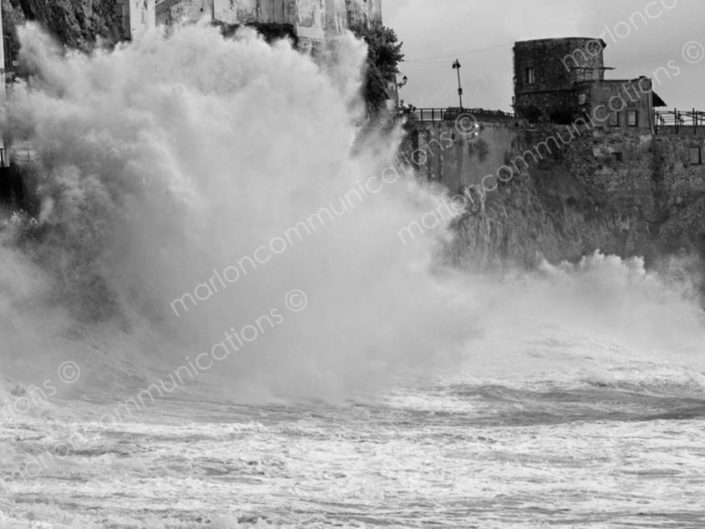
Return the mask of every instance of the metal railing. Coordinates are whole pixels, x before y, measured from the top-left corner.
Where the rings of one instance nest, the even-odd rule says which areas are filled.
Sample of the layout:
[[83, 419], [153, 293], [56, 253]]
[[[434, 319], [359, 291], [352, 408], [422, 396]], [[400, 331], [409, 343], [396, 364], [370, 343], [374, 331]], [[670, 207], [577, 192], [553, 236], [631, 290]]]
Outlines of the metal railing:
[[682, 111], [676, 109], [668, 111], [656, 111], [655, 114], [657, 128], [666, 127], [678, 134], [682, 130], [686, 131], [691, 130], [697, 133], [699, 127], [705, 127], [705, 112], [694, 110], [688, 111]]
[[433, 123], [437, 122], [452, 121], [456, 119], [461, 115], [466, 113], [471, 114], [479, 120], [485, 119], [492, 120], [514, 120], [516, 115], [497, 110], [492, 110], [451, 107], [447, 108], [414, 108], [402, 109], [402, 114], [410, 115], [419, 122], [429, 122]]

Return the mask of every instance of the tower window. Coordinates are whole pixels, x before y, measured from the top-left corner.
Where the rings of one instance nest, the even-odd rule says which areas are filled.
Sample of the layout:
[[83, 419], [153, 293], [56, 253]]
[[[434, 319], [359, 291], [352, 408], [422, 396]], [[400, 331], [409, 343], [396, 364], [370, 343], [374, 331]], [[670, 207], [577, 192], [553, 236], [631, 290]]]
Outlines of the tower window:
[[702, 160], [702, 148], [699, 146], [691, 146], [689, 149], [689, 159], [691, 165], [702, 165], [703, 161]]
[[525, 75], [526, 83], [529, 84], [534, 84], [535, 82], [535, 69], [532, 67], [528, 67], [525, 71]]
[[634, 109], [630, 109], [628, 110], [627, 111], [627, 125], [630, 127], [638, 127], [638, 110]]
[[593, 69], [589, 68], [581, 68], [576, 70], [576, 77], [578, 82], [587, 81], [594, 81], [594, 73]]

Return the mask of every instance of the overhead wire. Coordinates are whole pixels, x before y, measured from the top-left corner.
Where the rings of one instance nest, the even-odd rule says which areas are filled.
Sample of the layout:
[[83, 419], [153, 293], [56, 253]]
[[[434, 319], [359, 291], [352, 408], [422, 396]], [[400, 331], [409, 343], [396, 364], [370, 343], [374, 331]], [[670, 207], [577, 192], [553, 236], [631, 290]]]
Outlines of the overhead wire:
[[410, 59], [412, 60], [404, 59], [403, 62], [411, 64], [432, 64], [443, 63], [454, 59], [460, 57], [506, 47], [513, 46], [514, 42], [502, 44], [489, 47], [470, 50], [452, 55], [420, 59]]

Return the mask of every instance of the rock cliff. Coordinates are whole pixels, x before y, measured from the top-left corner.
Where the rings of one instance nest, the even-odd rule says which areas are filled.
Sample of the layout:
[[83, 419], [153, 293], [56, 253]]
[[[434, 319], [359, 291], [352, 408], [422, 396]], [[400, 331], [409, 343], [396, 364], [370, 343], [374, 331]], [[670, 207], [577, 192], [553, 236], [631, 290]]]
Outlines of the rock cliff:
[[60, 42], [71, 48], [88, 49], [99, 37], [109, 42], [117, 42], [126, 38], [121, 2], [114, 0], [2, 0], [3, 18], [3, 28], [6, 39], [8, 67], [17, 55], [18, 45], [15, 27], [26, 21], [36, 21], [48, 30]]
[[642, 256], [650, 262], [672, 255], [705, 256], [705, 166], [693, 159], [693, 152], [703, 151], [703, 135], [663, 135], [608, 133], [592, 131], [531, 165], [504, 183], [496, 179], [487, 179], [484, 193], [475, 193], [477, 206], [457, 224], [457, 235], [453, 255], [458, 262], [481, 267], [497, 267], [507, 263], [530, 266], [543, 257], [551, 261], [574, 260], [598, 250], [623, 257]]

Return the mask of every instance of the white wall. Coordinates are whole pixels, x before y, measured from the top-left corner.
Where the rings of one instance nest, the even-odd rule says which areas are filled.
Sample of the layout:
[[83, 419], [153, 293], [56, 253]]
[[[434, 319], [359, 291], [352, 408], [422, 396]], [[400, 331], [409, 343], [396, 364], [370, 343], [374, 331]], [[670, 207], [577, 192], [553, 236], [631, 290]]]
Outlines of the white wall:
[[183, 21], [197, 21], [204, 17], [210, 18], [213, 14], [214, 0], [161, 0], [157, 9], [158, 23], [167, 25], [177, 23]]
[[333, 37], [342, 35], [342, 33], [347, 29], [347, 18], [345, 0], [326, 0], [326, 34]]
[[145, 32], [155, 27], [156, 23], [156, 9], [155, 11], [156, 0], [129, 0], [129, 15], [130, 33], [131, 39], [135, 39]]
[[298, 37], [311, 39], [322, 40], [325, 38], [326, 17], [326, 0], [297, 0], [296, 32]]
[[244, 24], [256, 22], [269, 23], [296, 24], [297, 0], [213, 0], [215, 9], [215, 20], [231, 24]]
[[257, 0], [239, 0], [235, 2], [231, 0], [213, 0], [214, 4], [214, 17], [216, 21], [222, 22], [228, 24], [242, 24], [256, 20], [257, 4]]
[[[381, 18], [381, 0], [159, 0], [159, 23], [173, 23], [183, 19], [194, 21], [206, 16], [213, 16], [216, 21], [232, 24], [246, 24], [255, 22], [268, 23], [290, 24], [294, 26], [298, 37], [303, 39], [318, 40], [341, 35], [349, 26], [348, 10], [358, 23], [365, 20], [369, 21]], [[129, 0], [134, 4], [139, 4], [148, 0]]]

